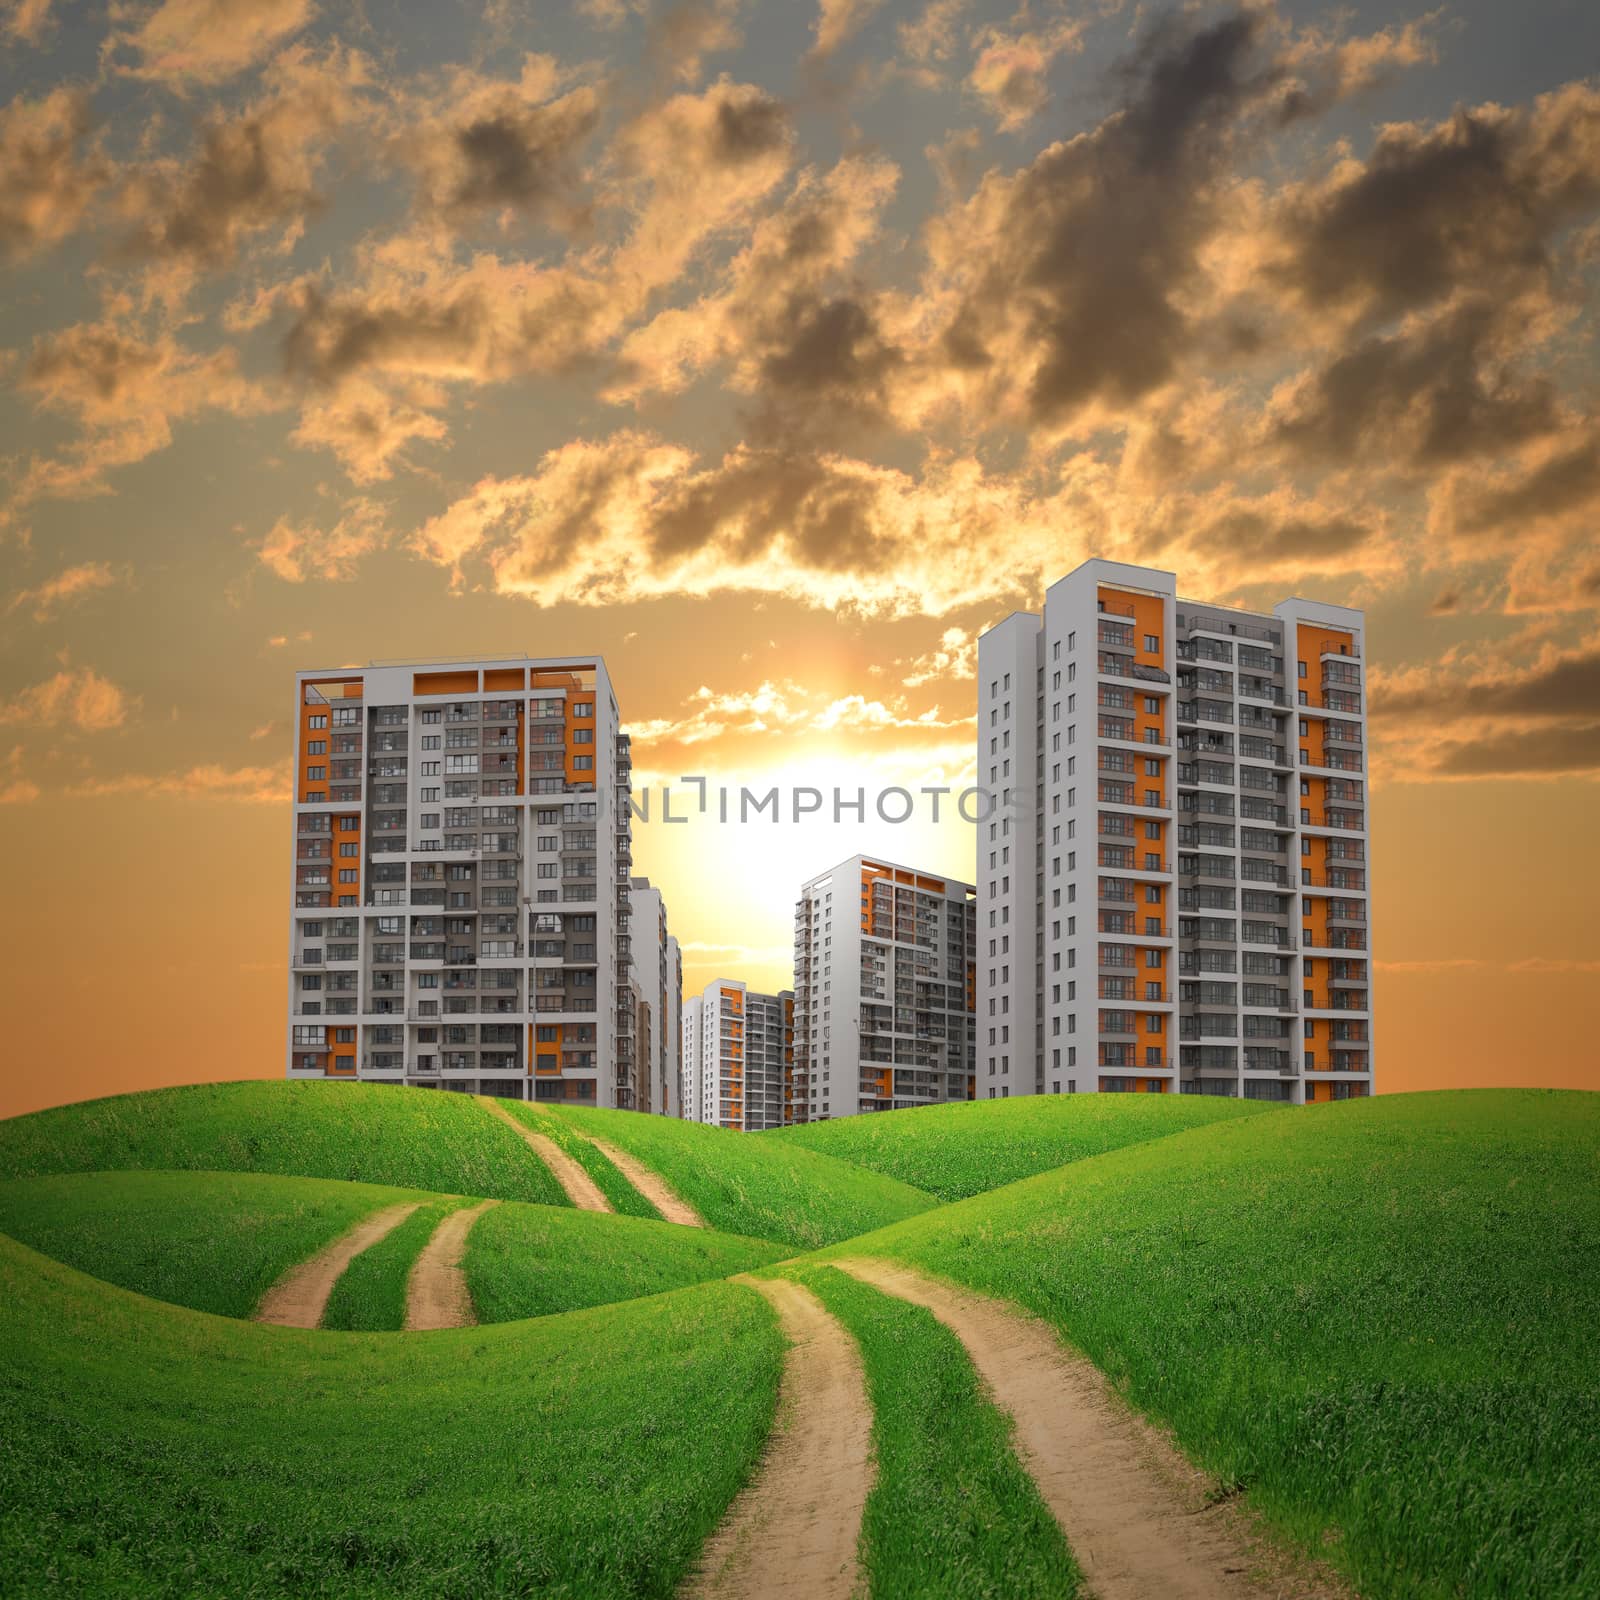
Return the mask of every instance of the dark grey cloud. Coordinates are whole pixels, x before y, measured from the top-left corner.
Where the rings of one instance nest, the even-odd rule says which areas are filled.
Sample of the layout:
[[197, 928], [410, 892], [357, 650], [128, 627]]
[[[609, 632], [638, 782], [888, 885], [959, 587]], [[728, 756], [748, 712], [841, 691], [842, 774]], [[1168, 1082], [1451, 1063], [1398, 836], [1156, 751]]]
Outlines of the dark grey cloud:
[[800, 560], [823, 571], [882, 570], [893, 557], [875, 531], [879, 519], [874, 515], [876, 490], [868, 479], [838, 472], [812, 452], [745, 449], [728, 458], [717, 472], [686, 480], [653, 514], [649, 532], [653, 552], [662, 559], [682, 555], [713, 542], [724, 543], [729, 530], [738, 530], [738, 538], [725, 543], [728, 555], [738, 560], [755, 560], [782, 537]]
[[1600, 647], [1591, 647], [1506, 678], [1440, 682], [1415, 689], [1385, 690], [1380, 683], [1372, 692], [1372, 712], [1386, 720], [1423, 717], [1431, 722], [1480, 718], [1488, 716], [1541, 720], [1600, 719]]
[[1198, 251], [1218, 223], [1213, 189], [1241, 123], [1271, 96], [1280, 76], [1267, 51], [1262, 13], [1241, 10], [1199, 27], [1188, 17], [1169, 19], [1148, 32], [1124, 69], [1125, 103], [1091, 132], [1049, 147], [1033, 163], [1009, 178], [991, 173], [972, 200], [942, 220], [936, 274], [961, 286], [930, 355], [960, 370], [1031, 373], [1023, 403], [1029, 419], [1046, 425], [1064, 423], [1095, 400], [1124, 406], [1168, 381], [1196, 334], [1181, 300], [1199, 271]]
[[1479, 455], [1498, 455], [1561, 427], [1563, 416], [1558, 390], [1547, 378], [1520, 371], [1504, 353], [1519, 344], [1515, 311], [1475, 296], [1428, 320], [1364, 338], [1311, 374], [1272, 421], [1273, 439], [1301, 457], [1339, 464], [1379, 456], [1428, 469]]
[[1600, 437], [1592, 436], [1560, 451], [1508, 481], [1458, 492], [1451, 507], [1451, 531], [1468, 537], [1492, 534], [1514, 534], [1536, 523], [1561, 518], [1600, 503]]
[[86, 91], [64, 87], [32, 101], [21, 95], [0, 109], [0, 259], [19, 261], [62, 239], [76, 229], [110, 170], [90, 140], [89, 100]]
[[1496, 733], [1482, 738], [1453, 745], [1442, 754], [1435, 769], [1446, 776], [1485, 778], [1502, 776], [1510, 778], [1590, 773], [1600, 769], [1600, 723], [1585, 726], [1553, 727]]
[[1382, 130], [1365, 160], [1297, 193], [1285, 207], [1281, 224], [1288, 255], [1276, 272], [1281, 285], [1313, 307], [1350, 308], [1382, 319], [1445, 300], [1461, 287], [1506, 296], [1547, 282], [1554, 269], [1555, 244], [1563, 230], [1600, 206], [1600, 87], [1575, 83], [1524, 108], [1462, 108], [1441, 125], [1396, 124]]
[[447, 113], [411, 140], [411, 158], [419, 172], [423, 207], [453, 223], [463, 224], [484, 213], [509, 210], [524, 217], [569, 221], [581, 209], [582, 151], [601, 120], [601, 98], [597, 90], [585, 85], [545, 104], [529, 104], [516, 85], [505, 85], [497, 92], [482, 93], [457, 114]]

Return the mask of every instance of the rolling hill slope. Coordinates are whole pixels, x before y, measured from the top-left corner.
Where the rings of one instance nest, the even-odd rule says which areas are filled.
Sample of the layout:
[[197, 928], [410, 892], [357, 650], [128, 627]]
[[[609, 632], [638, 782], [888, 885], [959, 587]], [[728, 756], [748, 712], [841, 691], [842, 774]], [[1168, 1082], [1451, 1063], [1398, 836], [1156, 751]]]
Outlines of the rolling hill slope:
[[1511, 1595], [1572, 1600], [1590, 1591], [1579, 1552], [1600, 1547], [1600, 1477], [1592, 1447], [1600, 1422], [1600, 1384], [1583, 1352], [1600, 1319], [1600, 1096], [1538, 1091], [1486, 1091], [1392, 1097], [1224, 1122], [1091, 1158], [832, 1248], [822, 1258], [888, 1257], [1024, 1306], [1047, 1319], [1112, 1377], [1141, 1409], [1170, 1424], [1187, 1452], [1313, 1549], [1335, 1528], [1338, 1554], [1365, 1597]]
[[265, 1172], [376, 1183], [431, 1191], [566, 1205], [566, 1197], [547, 1169], [511, 1129], [485, 1113], [469, 1096], [438, 1092], [416, 1093], [373, 1084], [251, 1081], [162, 1089], [69, 1105], [0, 1122], [0, 1178], [51, 1173], [139, 1169]]
[[658, 1174], [714, 1228], [811, 1249], [920, 1213], [937, 1204], [931, 1196], [899, 1180], [800, 1146], [712, 1127], [625, 1112], [563, 1108], [550, 1112], [580, 1133], [607, 1140]]
[[1268, 1104], [1212, 1096], [1138, 1095], [1047, 1096], [978, 1101], [837, 1119], [760, 1134], [762, 1140], [803, 1147], [900, 1180], [946, 1201], [958, 1200], [1098, 1154], [1198, 1126], [1272, 1110]]
[[309, 1332], [222, 1319], [133, 1295], [0, 1238], [0, 1282], [7, 1399], [0, 1420], [0, 1591], [11, 1597], [71, 1594], [413, 1596], [532, 1593], [581, 1600], [666, 1599], [758, 1455], [772, 1418], [782, 1347], [775, 1324], [757, 1294], [720, 1282], [561, 1317], [417, 1335]]
[[373, 1212], [399, 1203], [432, 1201], [426, 1193], [372, 1185], [251, 1173], [113, 1172], [57, 1175], [0, 1183], [0, 1231], [57, 1260], [136, 1293], [225, 1316], [249, 1317], [265, 1291], [287, 1271]]

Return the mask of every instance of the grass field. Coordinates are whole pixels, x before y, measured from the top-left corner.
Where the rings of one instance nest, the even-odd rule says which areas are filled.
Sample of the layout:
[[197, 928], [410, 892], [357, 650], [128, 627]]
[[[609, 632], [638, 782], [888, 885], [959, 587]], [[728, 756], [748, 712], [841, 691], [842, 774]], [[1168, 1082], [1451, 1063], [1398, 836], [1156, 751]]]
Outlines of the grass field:
[[813, 1249], [913, 1215], [936, 1204], [930, 1196], [895, 1179], [777, 1140], [663, 1118], [619, 1112], [562, 1108], [550, 1114], [618, 1146], [655, 1171], [715, 1229], [789, 1244], [803, 1250]]
[[762, 1141], [799, 1146], [890, 1176], [947, 1202], [964, 1198], [1092, 1156], [1187, 1129], [1268, 1110], [1265, 1103], [1206, 1096], [1112, 1094], [1033, 1097], [979, 1101], [837, 1119], [761, 1134]]
[[432, 1198], [416, 1192], [368, 1185], [245, 1173], [113, 1172], [58, 1175], [0, 1183], [0, 1231], [47, 1255], [111, 1283], [162, 1300], [225, 1316], [248, 1317], [263, 1294], [280, 1276], [372, 1212], [393, 1204]]
[[466, 1194], [561, 1205], [569, 1203], [550, 1173], [520, 1138], [468, 1096], [437, 1092], [408, 1092], [385, 1085], [252, 1081], [149, 1091], [53, 1109], [0, 1122], [0, 1177], [131, 1169], [249, 1171], [377, 1183], [447, 1194]]
[[1293, 1537], [1345, 1564], [1366, 1600], [1475, 1595], [1576, 1600], [1595, 1591], [1584, 1553], [1600, 1548], [1600, 1381], [1587, 1354], [1600, 1318], [1600, 1096], [1527, 1090], [1389, 1097], [1232, 1121], [1111, 1153], [938, 1211], [828, 1253], [890, 1256], [1029, 1307], [1049, 1320], [1118, 1382], [1136, 1405], [1169, 1423], [1192, 1458], [1237, 1486]]
[[4, 1406], [0, 1408], [0, 1591], [9, 1597], [93, 1594], [371, 1597], [536, 1594], [576, 1600], [666, 1599], [755, 1460], [770, 1425], [783, 1346], [772, 1315], [756, 1293], [716, 1282], [632, 1303], [533, 1321], [415, 1336], [331, 1334], [225, 1321], [134, 1296], [0, 1239], [0, 1300], [5, 1320]]
[[877, 1291], [831, 1268], [794, 1266], [786, 1274], [811, 1288], [859, 1342], [875, 1416], [873, 1440], [878, 1475], [863, 1520], [862, 1557], [874, 1600], [1068, 1600], [1079, 1591], [1080, 1574], [1058, 1526], [1011, 1449], [1011, 1423], [985, 1397], [961, 1342], [927, 1311]]
[[581, 1165], [618, 1214], [660, 1221], [660, 1213], [592, 1142], [584, 1138], [566, 1121], [541, 1109], [536, 1103], [506, 1101], [503, 1108], [531, 1129], [546, 1136]]
[[480, 1322], [499, 1322], [584, 1308], [656, 1293], [765, 1266], [787, 1253], [787, 1247], [713, 1231], [591, 1212], [506, 1204], [485, 1212], [469, 1233], [465, 1267], [468, 1285]]
[[[927, 1314], [827, 1268], [840, 1255], [889, 1256], [1028, 1308], [1057, 1327], [1196, 1460], [1302, 1547], [1343, 1567], [1364, 1600], [1576, 1600], [1594, 1593], [1588, 1552], [1600, 1547], [1600, 1379], [1587, 1355], [1600, 1314], [1600, 1096], [1527, 1091], [1453, 1092], [1277, 1110], [1141, 1097], [1003, 1102], [855, 1119], [804, 1133], [750, 1137], [624, 1113], [541, 1111], [532, 1116], [621, 1201], [624, 1179], [582, 1136], [610, 1139], [658, 1172], [713, 1225], [707, 1230], [521, 1202], [556, 1197], [551, 1177], [514, 1132], [469, 1098], [354, 1085], [241, 1084], [131, 1096], [0, 1123], [0, 1228], [47, 1254], [0, 1236], [0, 1593], [425, 1595], [669, 1596], [760, 1452], [772, 1413], [783, 1343], [766, 1302], [724, 1274], [782, 1270], [811, 1285], [863, 1347], [879, 1472], [863, 1529], [872, 1600], [1070, 1595], [1076, 1572], [957, 1341]], [[424, 1209], [354, 1261], [331, 1301], [324, 1332], [238, 1322], [282, 1272], [379, 1207], [415, 1197]], [[468, 1238], [466, 1272], [484, 1327], [398, 1336], [410, 1263], [441, 1216], [464, 1195], [501, 1197]], [[907, 1172], [943, 1196], [994, 1184], [1048, 1161], [1054, 1168], [945, 1205], [894, 1176]]]
[[407, 1284], [412, 1265], [438, 1225], [449, 1212], [474, 1203], [471, 1198], [435, 1195], [382, 1239], [354, 1257], [334, 1285], [320, 1325], [325, 1329], [372, 1332], [397, 1331], [404, 1329], [407, 1304]]

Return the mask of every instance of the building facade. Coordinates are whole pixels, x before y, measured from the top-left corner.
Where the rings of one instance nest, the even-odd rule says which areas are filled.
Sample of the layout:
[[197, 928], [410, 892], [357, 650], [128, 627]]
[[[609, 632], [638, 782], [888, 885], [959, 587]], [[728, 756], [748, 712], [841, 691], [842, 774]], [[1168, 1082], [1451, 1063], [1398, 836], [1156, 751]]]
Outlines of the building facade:
[[629, 967], [630, 756], [606, 668], [598, 658], [507, 658], [396, 663], [297, 674], [287, 1073], [290, 1077], [359, 1079], [620, 1108], [639, 1105], [641, 1077], [636, 1052], [639, 1006]]
[[1178, 600], [1173, 574], [1093, 559], [1048, 588], [1043, 614], [1015, 613], [979, 639], [979, 772], [994, 809], [979, 826], [979, 1096], [1107, 1091], [1208, 1093], [1307, 1103], [1373, 1092], [1363, 613], [1295, 598], [1258, 614]]
[[972, 884], [858, 855], [805, 883], [795, 910], [795, 1018], [794, 1121], [806, 1121], [970, 1099], [974, 1094], [977, 908]]
[[795, 1120], [793, 1096], [794, 995], [790, 990], [768, 995], [751, 990], [741, 980], [718, 979], [683, 1003], [684, 1118], [704, 1124], [750, 1132], [782, 1127]]
[[636, 1107], [672, 1117], [681, 1116], [681, 961], [676, 940], [670, 935], [664, 896], [646, 877], [632, 877], [629, 888], [629, 925], [626, 941], [634, 979], [646, 1007], [650, 1038], [648, 1051], [641, 1036], [636, 1042], [636, 1054], [647, 1062], [648, 1094]]

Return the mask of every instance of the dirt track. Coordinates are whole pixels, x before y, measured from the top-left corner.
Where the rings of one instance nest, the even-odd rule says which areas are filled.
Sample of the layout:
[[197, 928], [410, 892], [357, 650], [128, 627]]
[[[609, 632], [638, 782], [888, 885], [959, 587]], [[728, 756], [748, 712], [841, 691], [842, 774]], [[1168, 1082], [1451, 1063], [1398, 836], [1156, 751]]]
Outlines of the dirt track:
[[856, 1554], [863, 1507], [873, 1479], [870, 1442], [872, 1413], [856, 1343], [809, 1290], [783, 1279], [756, 1279], [741, 1275], [734, 1280], [757, 1290], [775, 1307], [791, 1344], [782, 1379], [776, 1420], [762, 1462], [705, 1546], [697, 1568], [679, 1592], [685, 1600], [847, 1600], [861, 1581]]
[[474, 1325], [476, 1318], [461, 1265], [468, 1233], [481, 1215], [499, 1201], [487, 1199], [474, 1206], [447, 1213], [417, 1258], [408, 1277], [405, 1328], [409, 1331], [422, 1331]]
[[478, 1096], [480, 1104], [511, 1127], [546, 1165], [575, 1207], [591, 1211], [612, 1212], [614, 1208], [583, 1167], [549, 1138], [526, 1126], [489, 1096]]
[[659, 1175], [626, 1152], [600, 1138], [584, 1132], [584, 1136], [613, 1162], [638, 1191], [656, 1207], [666, 1221], [687, 1226], [706, 1227], [704, 1219], [686, 1202], [679, 1197]]
[[1245, 1512], [1219, 1498], [1215, 1485], [1183, 1457], [1165, 1436], [1133, 1413], [1090, 1360], [1063, 1347], [1052, 1327], [1007, 1304], [920, 1275], [896, 1262], [850, 1259], [834, 1263], [864, 1283], [929, 1309], [959, 1337], [995, 1401], [1015, 1419], [1017, 1451], [1063, 1530], [1097, 1600], [1333, 1600], [1351, 1593], [1337, 1580], [1310, 1565], [1297, 1563], [1255, 1533]]
[[253, 1320], [285, 1326], [312, 1328], [319, 1327], [331, 1291], [354, 1257], [384, 1237], [417, 1209], [418, 1203], [403, 1203], [373, 1213], [312, 1257], [294, 1267], [266, 1292], [256, 1309]]

